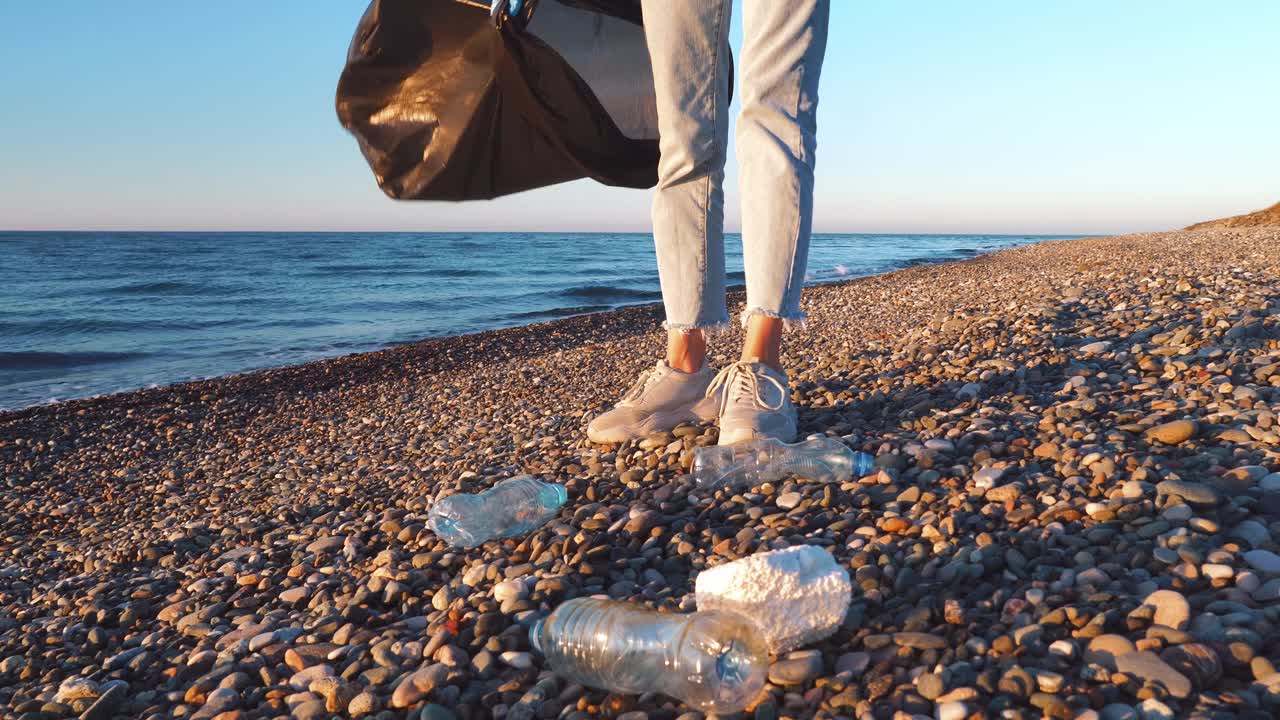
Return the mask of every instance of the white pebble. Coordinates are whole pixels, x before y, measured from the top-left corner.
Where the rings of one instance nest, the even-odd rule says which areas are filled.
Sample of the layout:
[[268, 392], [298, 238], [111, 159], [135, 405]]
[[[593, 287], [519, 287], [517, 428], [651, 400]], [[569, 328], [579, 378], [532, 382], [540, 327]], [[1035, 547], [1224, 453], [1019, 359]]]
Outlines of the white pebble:
[[1234, 569], [1227, 565], [1211, 563], [1206, 563], [1201, 566], [1201, 572], [1207, 577], [1211, 579], [1230, 579], [1234, 574]]
[[1062, 639], [1054, 642], [1048, 647], [1050, 653], [1069, 660], [1076, 657], [1078, 650], [1077, 646], [1073, 641]]
[[1171, 708], [1158, 700], [1153, 698], [1143, 701], [1138, 707], [1139, 715], [1142, 720], [1173, 720], [1175, 715]]
[[500, 603], [510, 601], [514, 601], [522, 598], [526, 591], [526, 585], [521, 579], [510, 579], [495, 584], [492, 591], [495, 599]]
[[500, 659], [506, 664], [517, 669], [527, 669], [533, 666], [533, 662], [531, 654], [527, 652], [507, 651], [500, 654]]

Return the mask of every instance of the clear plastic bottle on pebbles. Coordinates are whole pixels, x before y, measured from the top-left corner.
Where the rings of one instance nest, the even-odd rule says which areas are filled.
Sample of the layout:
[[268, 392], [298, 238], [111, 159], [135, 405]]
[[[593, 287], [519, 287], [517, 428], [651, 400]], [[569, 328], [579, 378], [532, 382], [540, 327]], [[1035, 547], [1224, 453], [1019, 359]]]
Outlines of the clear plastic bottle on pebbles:
[[491, 539], [522, 535], [538, 528], [557, 515], [567, 499], [567, 491], [563, 485], [543, 482], [531, 476], [523, 475], [500, 482], [487, 491], [471, 495], [452, 495], [434, 503], [428, 515], [428, 525], [434, 533], [451, 545], [463, 547], [476, 547]]
[[566, 601], [530, 629], [530, 644], [546, 657], [549, 668], [564, 677], [582, 685], [626, 693], [656, 692], [671, 696], [705, 712], [726, 713], [740, 711], [758, 695], [766, 680], [769, 654], [763, 636], [753, 622], [741, 615], [720, 611], [703, 611], [687, 614], [659, 613], [633, 604], [593, 598], [579, 598]]
[[874, 468], [874, 458], [867, 453], [853, 451], [837, 440], [825, 436], [791, 444], [785, 444], [773, 438], [762, 438], [732, 445], [699, 447], [695, 452], [693, 474], [698, 486], [704, 490], [745, 486], [753, 487], [762, 483], [777, 481], [788, 475], [795, 475], [816, 482], [840, 482], [869, 474]]

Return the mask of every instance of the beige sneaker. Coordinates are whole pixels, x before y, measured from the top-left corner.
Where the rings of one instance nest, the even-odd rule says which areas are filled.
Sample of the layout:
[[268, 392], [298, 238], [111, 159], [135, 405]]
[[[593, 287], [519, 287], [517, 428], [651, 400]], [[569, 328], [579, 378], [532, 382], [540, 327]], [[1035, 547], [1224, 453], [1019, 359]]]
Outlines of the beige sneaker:
[[719, 445], [729, 445], [756, 438], [769, 437], [788, 443], [794, 441], [797, 432], [796, 413], [791, 401], [788, 379], [785, 375], [753, 358], [732, 364], [721, 370], [707, 389], [709, 399], [720, 393], [719, 412]]
[[655, 432], [669, 431], [682, 423], [713, 419], [716, 415], [718, 397], [707, 393], [715, 374], [706, 366], [694, 373], [686, 373], [673, 368], [662, 359], [653, 368], [646, 370], [613, 409], [600, 415], [590, 422], [587, 429], [588, 439], [598, 443], [616, 443], [643, 437]]

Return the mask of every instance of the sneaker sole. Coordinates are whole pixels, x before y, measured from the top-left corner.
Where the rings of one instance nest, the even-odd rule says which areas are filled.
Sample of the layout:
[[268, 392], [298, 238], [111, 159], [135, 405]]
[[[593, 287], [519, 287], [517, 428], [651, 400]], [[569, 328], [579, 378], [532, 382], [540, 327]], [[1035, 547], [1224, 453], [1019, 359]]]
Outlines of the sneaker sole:
[[610, 429], [604, 432], [592, 432], [589, 428], [587, 434], [589, 440], [596, 443], [605, 444], [621, 443], [628, 440], [643, 438], [655, 432], [666, 432], [683, 423], [709, 419], [702, 417], [691, 409], [683, 409], [651, 414], [638, 424]]

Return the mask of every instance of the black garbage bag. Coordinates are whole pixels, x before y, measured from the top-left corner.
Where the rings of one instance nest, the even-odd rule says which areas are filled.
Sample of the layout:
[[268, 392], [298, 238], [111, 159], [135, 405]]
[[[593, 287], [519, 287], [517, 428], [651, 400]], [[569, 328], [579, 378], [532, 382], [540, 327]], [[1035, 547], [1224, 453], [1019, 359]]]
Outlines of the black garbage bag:
[[391, 198], [434, 200], [487, 199], [585, 177], [610, 185], [643, 188], [655, 184], [658, 150], [653, 84], [638, 0], [531, 0], [520, 15], [500, 24], [491, 19], [486, 3], [466, 0], [374, 0], [358, 25], [338, 87], [336, 105], [341, 124], [354, 134], [381, 187]]

